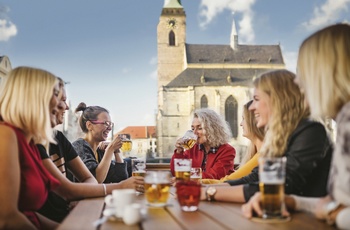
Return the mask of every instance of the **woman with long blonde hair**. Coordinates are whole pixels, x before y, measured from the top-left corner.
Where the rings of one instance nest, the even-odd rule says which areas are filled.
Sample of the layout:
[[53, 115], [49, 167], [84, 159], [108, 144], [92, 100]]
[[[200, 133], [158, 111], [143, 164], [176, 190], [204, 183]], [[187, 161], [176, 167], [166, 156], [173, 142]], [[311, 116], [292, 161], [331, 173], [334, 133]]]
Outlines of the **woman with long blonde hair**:
[[[335, 225], [341, 229], [350, 229], [350, 188], [349, 184], [350, 180], [350, 146], [349, 142], [350, 130], [350, 44], [350, 24], [333, 24], [314, 33], [304, 40], [300, 48], [299, 53], [297, 66], [298, 72], [296, 81], [305, 93], [308, 102], [310, 106], [311, 115], [316, 118], [325, 118], [329, 117], [335, 119], [337, 126], [337, 137], [332, 161], [331, 172], [329, 183], [328, 195], [322, 198], [315, 198], [296, 196], [285, 196], [287, 207], [291, 210], [300, 210], [314, 213], [317, 218], [326, 220], [328, 224]], [[245, 205], [242, 208], [244, 215], [249, 218], [252, 216], [252, 208], [260, 215], [262, 214], [259, 204], [261, 194], [258, 193]]]
[[58, 99], [58, 82], [56, 77], [52, 74], [44, 70], [28, 67], [17, 67], [11, 71], [1, 84], [0, 95], [0, 178], [1, 184], [0, 189], [0, 229], [35, 229], [54, 228], [57, 224], [35, 212], [44, 204], [49, 191], [57, 187], [60, 183], [49, 174], [43, 166], [40, 157], [36, 144], [43, 144], [48, 146], [49, 142], [54, 142], [51, 125], [56, 123], [56, 118]]
[[243, 106], [243, 114], [241, 124], [243, 132], [243, 136], [249, 139], [249, 143], [247, 149], [247, 151], [242, 159], [238, 168], [236, 171], [224, 177], [219, 180], [211, 179], [203, 179], [202, 182], [204, 184], [215, 184], [222, 183], [228, 180], [233, 180], [238, 179], [247, 175], [251, 172], [253, 168], [255, 168], [258, 164], [259, 151], [264, 137], [264, 128], [257, 128], [255, 118], [253, 112], [249, 111], [249, 107], [253, 101], [251, 100]]
[[[260, 150], [260, 156], [285, 156], [287, 160], [286, 163], [286, 174], [285, 193], [292, 194], [320, 197], [326, 195], [326, 186], [329, 172], [332, 150], [332, 145], [325, 128], [321, 123], [308, 119], [309, 109], [305, 108], [304, 97], [299, 88], [294, 82], [295, 76], [292, 72], [285, 70], [275, 70], [264, 73], [253, 81], [254, 88], [253, 103], [249, 108], [254, 114], [258, 128], [264, 127], [266, 131], [263, 144]], [[230, 187], [226, 186], [217, 188], [216, 199], [226, 201], [244, 202], [249, 200], [252, 195], [259, 190], [258, 181], [259, 181], [258, 168], [257, 166], [250, 174], [245, 177], [236, 180], [226, 181], [231, 185], [236, 185]]]

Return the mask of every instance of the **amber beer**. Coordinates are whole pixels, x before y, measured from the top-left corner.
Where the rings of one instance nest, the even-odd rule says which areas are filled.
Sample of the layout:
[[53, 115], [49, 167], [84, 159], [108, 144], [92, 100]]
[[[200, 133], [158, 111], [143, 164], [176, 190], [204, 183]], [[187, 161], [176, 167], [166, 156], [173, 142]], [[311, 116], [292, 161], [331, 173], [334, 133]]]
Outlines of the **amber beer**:
[[145, 177], [145, 197], [148, 204], [148, 205], [157, 207], [161, 207], [166, 205], [169, 197], [169, 195], [171, 184], [171, 176], [170, 172], [166, 171], [147, 171]]
[[262, 200], [263, 218], [267, 219], [270, 218], [278, 218], [282, 217], [282, 209], [284, 206], [284, 184], [282, 183], [271, 184], [260, 182], [259, 185], [260, 187], [260, 191], [262, 195]]
[[145, 177], [146, 172], [144, 171], [133, 171], [132, 174], [132, 176], [138, 176]]
[[174, 167], [176, 180], [190, 180], [192, 163], [192, 159], [174, 159]]
[[190, 149], [195, 145], [196, 141], [195, 139], [187, 139], [189, 140], [185, 140], [182, 145], [183, 148], [187, 150]]
[[284, 206], [284, 189], [285, 177], [286, 157], [259, 157], [259, 185], [262, 198], [262, 203], [263, 219], [283, 219], [282, 213]]
[[191, 172], [189, 171], [175, 171], [175, 174], [176, 180], [189, 180], [190, 178]]
[[122, 146], [121, 148], [122, 152], [130, 152], [132, 148], [132, 144], [131, 140], [127, 139], [123, 140], [122, 141]]
[[152, 183], [145, 183], [145, 196], [147, 201], [149, 205], [154, 206], [162, 206], [166, 205], [169, 195], [170, 187], [170, 183], [158, 183], [160, 184]]

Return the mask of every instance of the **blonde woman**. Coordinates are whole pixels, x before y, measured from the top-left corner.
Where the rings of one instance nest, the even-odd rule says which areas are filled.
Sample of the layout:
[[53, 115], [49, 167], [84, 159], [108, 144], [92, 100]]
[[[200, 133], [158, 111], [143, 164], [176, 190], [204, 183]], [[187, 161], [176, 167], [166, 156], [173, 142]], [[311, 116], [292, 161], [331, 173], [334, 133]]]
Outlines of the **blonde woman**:
[[44, 70], [28, 67], [18, 67], [13, 69], [1, 84], [0, 95], [0, 177], [1, 184], [0, 189], [0, 229], [53, 229], [57, 224], [35, 212], [44, 204], [49, 191], [57, 187], [60, 183], [48, 173], [41, 163], [39, 152], [35, 144], [41, 143], [47, 146], [50, 142], [54, 142], [51, 125], [56, 123], [56, 117], [59, 91], [57, 78], [52, 74]]
[[257, 128], [254, 114], [249, 110], [249, 106], [254, 102], [251, 100], [243, 106], [243, 114], [241, 124], [243, 131], [243, 136], [249, 139], [250, 141], [248, 146], [247, 151], [242, 160], [239, 166], [238, 170], [224, 177], [219, 180], [211, 179], [203, 179], [202, 182], [204, 184], [215, 184], [222, 183], [228, 180], [233, 180], [238, 179], [247, 175], [258, 165], [258, 159], [259, 155], [258, 151], [260, 150], [264, 136], [264, 128]]
[[[286, 174], [285, 193], [292, 194], [320, 197], [326, 195], [326, 186], [329, 172], [332, 150], [332, 146], [327, 134], [325, 127], [320, 123], [308, 119], [309, 114], [304, 104], [304, 98], [298, 86], [294, 83], [295, 75], [289, 71], [285, 70], [275, 70], [263, 74], [254, 80], [254, 89], [253, 102], [249, 109], [254, 112], [258, 128], [264, 127], [266, 131], [263, 144], [260, 150], [260, 154], [266, 156], [284, 156], [287, 158], [286, 167]], [[217, 187], [215, 199], [224, 201], [241, 202], [246, 202], [255, 192], [259, 191], [258, 180], [258, 166], [249, 175], [237, 180], [229, 181], [230, 185], [236, 185], [231, 187], [225, 186]]]
[[[297, 196], [286, 196], [286, 204], [290, 210], [302, 210], [314, 213], [317, 218], [327, 220], [328, 224], [335, 225], [341, 229], [350, 229], [350, 150], [350, 144], [349, 140], [350, 132], [350, 65], [350, 24], [336, 24], [327, 27], [316, 32], [304, 40], [299, 51], [298, 64], [298, 73], [296, 81], [305, 93], [313, 117], [318, 118], [330, 117], [336, 120], [337, 126], [337, 136], [331, 168], [331, 173], [328, 186], [328, 195], [322, 198], [313, 198]], [[260, 194], [256, 194], [248, 204], [242, 207], [243, 214], [250, 219], [253, 207], [257, 213], [261, 216], [261, 210], [259, 206]]]

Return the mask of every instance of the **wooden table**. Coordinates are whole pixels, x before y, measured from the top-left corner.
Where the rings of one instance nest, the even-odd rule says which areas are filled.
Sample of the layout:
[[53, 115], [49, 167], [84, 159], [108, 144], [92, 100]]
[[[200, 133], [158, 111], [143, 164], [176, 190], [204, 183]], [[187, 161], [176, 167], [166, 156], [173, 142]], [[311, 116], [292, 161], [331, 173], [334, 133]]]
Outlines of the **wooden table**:
[[163, 208], [149, 208], [145, 203], [144, 194], [137, 196], [137, 202], [141, 204], [145, 209], [146, 213], [145, 217], [141, 223], [137, 225], [129, 226], [125, 225], [122, 221], [108, 221], [97, 227], [93, 227], [93, 222], [102, 216], [102, 212], [105, 206], [103, 198], [88, 199], [80, 201], [63, 222], [58, 229], [70, 230], [79, 229], [87, 230], [92, 229], [107, 230], [111, 229], [152, 230], [195, 229], [203, 230], [210, 229], [235, 229], [239, 230], [252, 229], [274, 229], [279, 230], [290, 229], [294, 230], [315, 229], [319, 230], [328, 229], [336, 229], [329, 226], [325, 223], [316, 219], [312, 215], [305, 213], [292, 213], [292, 220], [286, 223], [269, 224], [267, 223], [257, 223], [243, 217], [241, 213], [241, 204], [218, 202], [210, 202], [202, 201], [199, 206], [199, 210], [195, 212], [182, 212], [173, 194], [169, 200], [169, 205]]

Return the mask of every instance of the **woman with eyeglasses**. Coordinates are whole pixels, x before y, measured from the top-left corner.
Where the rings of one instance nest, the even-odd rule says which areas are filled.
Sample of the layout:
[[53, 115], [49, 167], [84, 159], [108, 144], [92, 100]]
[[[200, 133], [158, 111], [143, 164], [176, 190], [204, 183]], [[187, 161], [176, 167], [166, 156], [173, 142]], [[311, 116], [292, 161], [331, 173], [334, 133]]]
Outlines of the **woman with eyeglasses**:
[[[99, 106], [88, 106], [83, 102], [81, 102], [76, 109], [75, 112], [82, 111], [79, 121], [80, 127], [85, 134], [85, 138], [80, 138], [73, 142], [72, 144], [76, 151], [92, 174], [94, 175], [99, 183], [106, 183], [119, 182], [128, 178], [127, 167], [127, 162], [125, 162], [120, 154], [120, 149], [122, 145], [122, 139], [119, 137], [114, 138], [105, 149], [102, 144], [107, 138], [110, 131], [112, 130], [113, 126], [108, 110]], [[143, 190], [139, 184], [138, 186], [137, 191]], [[114, 155], [115, 160], [112, 159]]]

